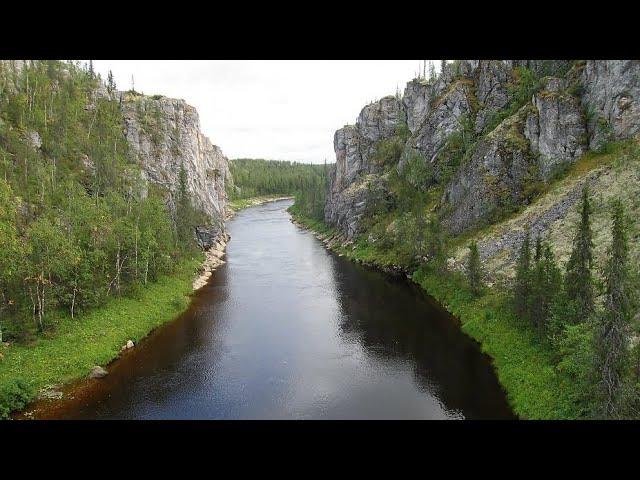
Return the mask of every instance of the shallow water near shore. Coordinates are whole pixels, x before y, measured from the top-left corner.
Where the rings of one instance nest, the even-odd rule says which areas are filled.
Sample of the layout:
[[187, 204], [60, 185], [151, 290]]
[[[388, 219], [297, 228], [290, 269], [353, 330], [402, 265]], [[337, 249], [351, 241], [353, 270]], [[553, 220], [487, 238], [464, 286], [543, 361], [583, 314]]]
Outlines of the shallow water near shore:
[[419, 289], [404, 280], [393, 279], [332, 254], [310, 233], [291, 223], [286, 209], [293, 201], [285, 199], [240, 211], [227, 223], [231, 239], [227, 247], [226, 262], [215, 273], [207, 285], [195, 293], [189, 309], [176, 320], [160, 328], [108, 367], [109, 375], [103, 379], [85, 381], [64, 389], [65, 399], [41, 401], [34, 409], [34, 418], [89, 419], [487, 419], [514, 418], [487, 356], [482, 354], [477, 344], [461, 332], [456, 321]]

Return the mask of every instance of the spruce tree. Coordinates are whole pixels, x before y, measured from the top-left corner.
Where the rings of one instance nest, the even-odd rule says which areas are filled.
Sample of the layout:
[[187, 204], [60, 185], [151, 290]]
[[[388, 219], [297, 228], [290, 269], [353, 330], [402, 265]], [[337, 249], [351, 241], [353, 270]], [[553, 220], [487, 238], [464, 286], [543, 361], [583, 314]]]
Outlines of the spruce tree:
[[187, 184], [187, 177], [184, 165], [181, 165], [178, 177], [178, 184], [176, 208], [176, 227], [178, 240], [184, 245], [189, 244], [193, 237], [192, 229], [193, 225], [193, 210]]
[[568, 262], [565, 280], [565, 287], [568, 299], [574, 304], [573, 315], [567, 319], [569, 323], [576, 324], [587, 320], [594, 313], [594, 298], [592, 273], [593, 253], [593, 244], [590, 217], [592, 209], [589, 199], [588, 185], [586, 183], [582, 192], [582, 202], [580, 210], [580, 221], [573, 242], [573, 249]]
[[535, 261], [531, 273], [529, 304], [528, 314], [532, 324], [538, 331], [541, 335], [547, 329], [550, 319], [552, 306], [556, 300], [556, 297], [561, 288], [561, 284], [562, 280], [560, 271], [555, 261], [553, 253], [549, 244], [541, 241], [539, 236], [536, 242], [535, 254], [534, 257]]
[[530, 232], [527, 230], [526, 234], [521, 246], [516, 266], [516, 275], [513, 295], [514, 307], [517, 315], [523, 319], [528, 320], [531, 269], [530, 266], [531, 261], [530, 242]]
[[605, 299], [604, 308], [599, 317], [596, 332], [596, 373], [599, 379], [598, 390], [602, 417], [612, 418], [620, 415], [624, 377], [628, 364], [628, 334], [632, 314], [628, 286], [628, 249], [627, 230], [623, 207], [620, 201], [616, 201], [613, 206], [612, 221], [612, 242], [609, 249], [607, 265], [604, 272], [605, 282]]
[[469, 247], [469, 253], [467, 265], [467, 276], [469, 284], [474, 295], [479, 295], [482, 289], [482, 268], [478, 248], [476, 242], [472, 242]]

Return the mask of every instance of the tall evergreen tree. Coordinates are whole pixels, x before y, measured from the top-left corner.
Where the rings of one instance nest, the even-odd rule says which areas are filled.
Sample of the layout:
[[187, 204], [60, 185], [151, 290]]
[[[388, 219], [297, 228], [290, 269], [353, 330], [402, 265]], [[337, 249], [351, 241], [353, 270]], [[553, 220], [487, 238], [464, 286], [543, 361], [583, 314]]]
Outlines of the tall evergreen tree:
[[193, 235], [192, 229], [193, 227], [193, 210], [187, 184], [187, 177], [184, 165], [181, 165], [178, 177], [178, 185], [176, 207], [176, 228], [178, 241], [184, 245], [192, 241]]
[[516, 267], [516, 275], [513, 295], [514, 307], [518, 316], [523, 319], [528, 320], [529, 300], [530, 294], [531, 262], [530, 233], [528, 229], [520, 249]]
[[469, 247], [469, 254], [467, 264], [467, 278], [472, 291], [475, 295], [479, 295], [482, 289], [482, 268], [478, 248], [476, 242], [472, 242]]
[[601, 405], [601, 414], [606, 418], [612, 418], [620, 415], [621, 411], [622, 395], [624, 377], [628, 364], [628, 332], [632, 315], [628, 285], [628, 250], [627, 229], [623, 207], [620, 201], [616, 201], [613, 206], [612, 219], [612, 242], [609, 249], [607, 264], [604, 273], [606, 294], [604, 308], [599, 318], [596, 333], [596, 372], [599, 378], [598, 389]]
[[568, 299], [574, 304], [574, 315], [566, 320], [573, 324], [585, 321], [594, 313], [594, 298], [592, 273], [593, 253], [593, 244], [590, 217], [592, 209], [589, 199], [588, 186], [586, 182], [582, 192], [582, 201], [580, 209], [580, 222], [574, 237], [572, 253], [568, 262], [565, 280], [565, 287]]
[[553, 253], [549, 244], [541, 242], [541, 237], [538, 236], [536, 243], [534, 258], [534, 264], [531, 272], [530, 283], [530, 290], [528, 314], [533, 327], [537, 329], [540, 334], [548, 328], [551, 313], [551, 309], [562, 286], [562, 280], [560, 271], [556, 263]]

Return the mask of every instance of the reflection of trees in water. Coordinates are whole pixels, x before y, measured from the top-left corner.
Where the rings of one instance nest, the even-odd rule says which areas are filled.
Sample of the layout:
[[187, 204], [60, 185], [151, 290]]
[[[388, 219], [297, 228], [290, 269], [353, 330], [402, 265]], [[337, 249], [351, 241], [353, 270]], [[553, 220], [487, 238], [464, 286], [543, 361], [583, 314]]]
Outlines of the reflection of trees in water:
[[406, 282], [387, 278], [380, 274], [352, 264], [336, 257], [334, 268], [336, 279], [338, 300], [343, 314], [340, 327], [345, 336], [355, 338], [364, 348], [368, 355], [377, 360], [393, 359], [410, 360], [413, 365], [416, 382], [420, 387], [434, 395], [450, 410], [461, 410], [467, 418], [495, 418], [511, 416], [503, 393], [488, 361], [474, 342], [462, 333], [452, 317], [434, 304], [416, 287], [408, 286]]

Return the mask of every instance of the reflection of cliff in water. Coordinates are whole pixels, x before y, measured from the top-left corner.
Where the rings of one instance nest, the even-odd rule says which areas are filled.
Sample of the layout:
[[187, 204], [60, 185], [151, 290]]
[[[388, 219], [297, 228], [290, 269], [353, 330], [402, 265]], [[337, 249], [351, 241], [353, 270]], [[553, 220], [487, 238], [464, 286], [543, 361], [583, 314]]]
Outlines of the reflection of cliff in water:
[[349, 264], [345, 259], [335, 257], [334, 269], [339, 303], [343, 312], [340, 328], [344, 334], [359, 342], [370, 357], [380, 361], [394, 359], [410, 361], [413, 365], [417, 385], [435, 396], [448, 408], [455, 411], [464, 410], [466, 418], [487, 417], [488, 412], [494, 412], [496, 418], [508, 418], [511, 414], [491, 367], [473, 341], [461, 332], [457, 320], [440, 307], [421, 290], [405, 281], [388, 278], [366, 268]]

